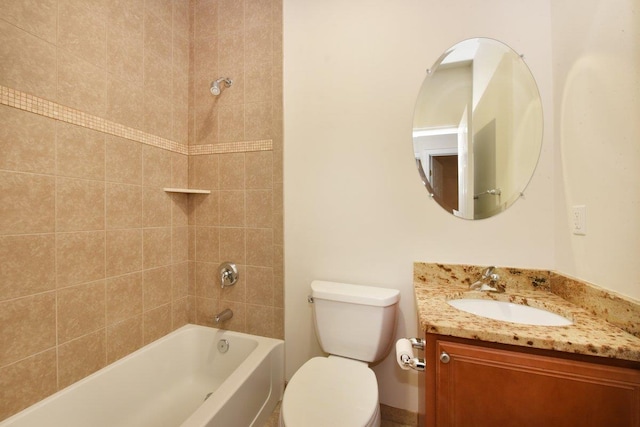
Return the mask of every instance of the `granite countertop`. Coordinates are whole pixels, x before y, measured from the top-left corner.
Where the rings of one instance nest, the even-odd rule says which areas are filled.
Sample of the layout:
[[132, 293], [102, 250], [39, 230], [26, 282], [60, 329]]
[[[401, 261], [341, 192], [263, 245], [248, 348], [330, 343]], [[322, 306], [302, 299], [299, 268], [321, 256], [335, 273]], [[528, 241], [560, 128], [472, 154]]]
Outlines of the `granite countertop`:
[[[502, 293], [474, 291], [469, 290], [469, 285], [481, 277], [482, 267], [454, 265], [414, 263], [414, 288], [420, 327], [426, 332], [444, 335], [533, 348], [551, 350], [640, 362], [640, 331], [622, 329], [628, 324], [638, 328], [637, 320], [640, 315], [640, 305], [627, 301], [618, 311], [623, 310], [628, 318], [618, 326], [598, 316], [597, 310], [586, 304], [579, 305], [566, 299], [567, 287], [554, 294], [552, 272], [497, 267], [496, 271], [500, 276], [500, 282], [506, 285], [506, 292]], [[490, 299], [527, 305], [557, 313], [573, 321], [570, 326], [534, 326], [494, 320], [464, 312], [449, 305], [446, 301], [458, 298]], [[609, 301], [614, 298], [607, 296]], [[590, 301], [595, 306], [597, 302]]]

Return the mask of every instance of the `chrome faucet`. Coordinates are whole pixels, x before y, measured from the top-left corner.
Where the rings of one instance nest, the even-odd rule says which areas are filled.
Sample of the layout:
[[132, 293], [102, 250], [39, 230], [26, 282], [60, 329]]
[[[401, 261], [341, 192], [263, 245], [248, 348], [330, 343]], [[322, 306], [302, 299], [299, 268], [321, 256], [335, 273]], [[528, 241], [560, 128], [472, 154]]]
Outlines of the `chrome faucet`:
[[220, 324], [220, 323], [230, 319], [233, 317], [233, 311], [227, 308], [221, 312], [216, 315], [215, 314], [214, 321], [216, 325]]
[[219, 267], [219, 271], [221, 283], [221, 288], [229, 287], [233, 285], [237, 282], [238, 278], [238, 272], [237, 268], [235, 264], [230, 262], [223, 262]]
[[503, 293], [506, 289], [506, 284], [498, 283], [499, 277], [498, 273], [494, 273], [495, 267], [491, 266], [486, 268], [482, 275], [480, 279], [469, 286], [469, 289], [482, 291]]

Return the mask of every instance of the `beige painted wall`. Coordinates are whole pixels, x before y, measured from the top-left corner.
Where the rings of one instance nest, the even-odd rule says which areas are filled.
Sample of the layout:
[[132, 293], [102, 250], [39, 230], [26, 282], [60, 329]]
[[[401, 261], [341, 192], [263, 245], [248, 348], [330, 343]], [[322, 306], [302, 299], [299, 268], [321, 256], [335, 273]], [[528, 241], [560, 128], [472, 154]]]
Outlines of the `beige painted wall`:
[[[554, 53], [554, 90], [556, 158], [556, 269], [640, 300], [640, 264], [638, 260], [640, 247], [640, 90], [640, 2], [633, 0], [616, 1], [588, 0], [589, 1], [552, 2]], [[587, 236], [574, 236], [568, 227], [572, 205], [587, 205]]]
[[[412, 336], [417, 332], [412, 280], [412, 262], [421, 261], [554, 268], [554, 176], [550, 20], [548, 3], [536, 1], [407, 1], [391, 4], [378, 0], [347, 2], [332, 0], [317, 2], [284, 1], [285, 205], [285, 329], [288, 378], [307, 358], [320, 353], [313, 330], [311, 306], [305, 301], [313, 278], [392, 287], [402, 290], [397, 337]], [[540, 86], [546, 123], [541, 160], [525, 196], [506, 212], [490, 219], [472, 222], [452, 217], [427, 197], [414, 166], [411, 139], [413, 106], [425, 72], [446, 48], [465, 38], [480, 36], [498, 38], [524, 54]], [[375, 368], [380, 385], [381, 402], [394, 407], [417, 410], [417, 373], [401, 371], [390, 356]]]

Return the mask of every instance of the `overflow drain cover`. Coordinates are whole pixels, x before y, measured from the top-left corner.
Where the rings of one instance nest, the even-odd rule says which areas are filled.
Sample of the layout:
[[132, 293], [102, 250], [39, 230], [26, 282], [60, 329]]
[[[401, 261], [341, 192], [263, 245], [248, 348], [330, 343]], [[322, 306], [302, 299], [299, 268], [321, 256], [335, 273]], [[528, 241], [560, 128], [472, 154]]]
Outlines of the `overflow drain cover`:
[[226, 353], [229, 349], [229, 341], [225, 339], [220, 339], [217, 345], [217, 347], [219, 352], [222, 353]]

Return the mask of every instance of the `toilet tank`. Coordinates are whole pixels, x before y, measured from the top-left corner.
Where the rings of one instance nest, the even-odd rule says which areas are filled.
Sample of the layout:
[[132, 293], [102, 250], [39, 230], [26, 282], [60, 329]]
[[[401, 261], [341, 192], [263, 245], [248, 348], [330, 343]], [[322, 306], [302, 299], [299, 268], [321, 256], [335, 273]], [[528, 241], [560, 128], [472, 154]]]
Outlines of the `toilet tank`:
[[395, 334], [399, 291], [394, 289], [321, 281], [313, 281], [311, 285], [312, 291], [315, 329], [319, 342], [324, 351], [330, 354], [368, 362], [373, 362], [382, 359], [389, 351]]

